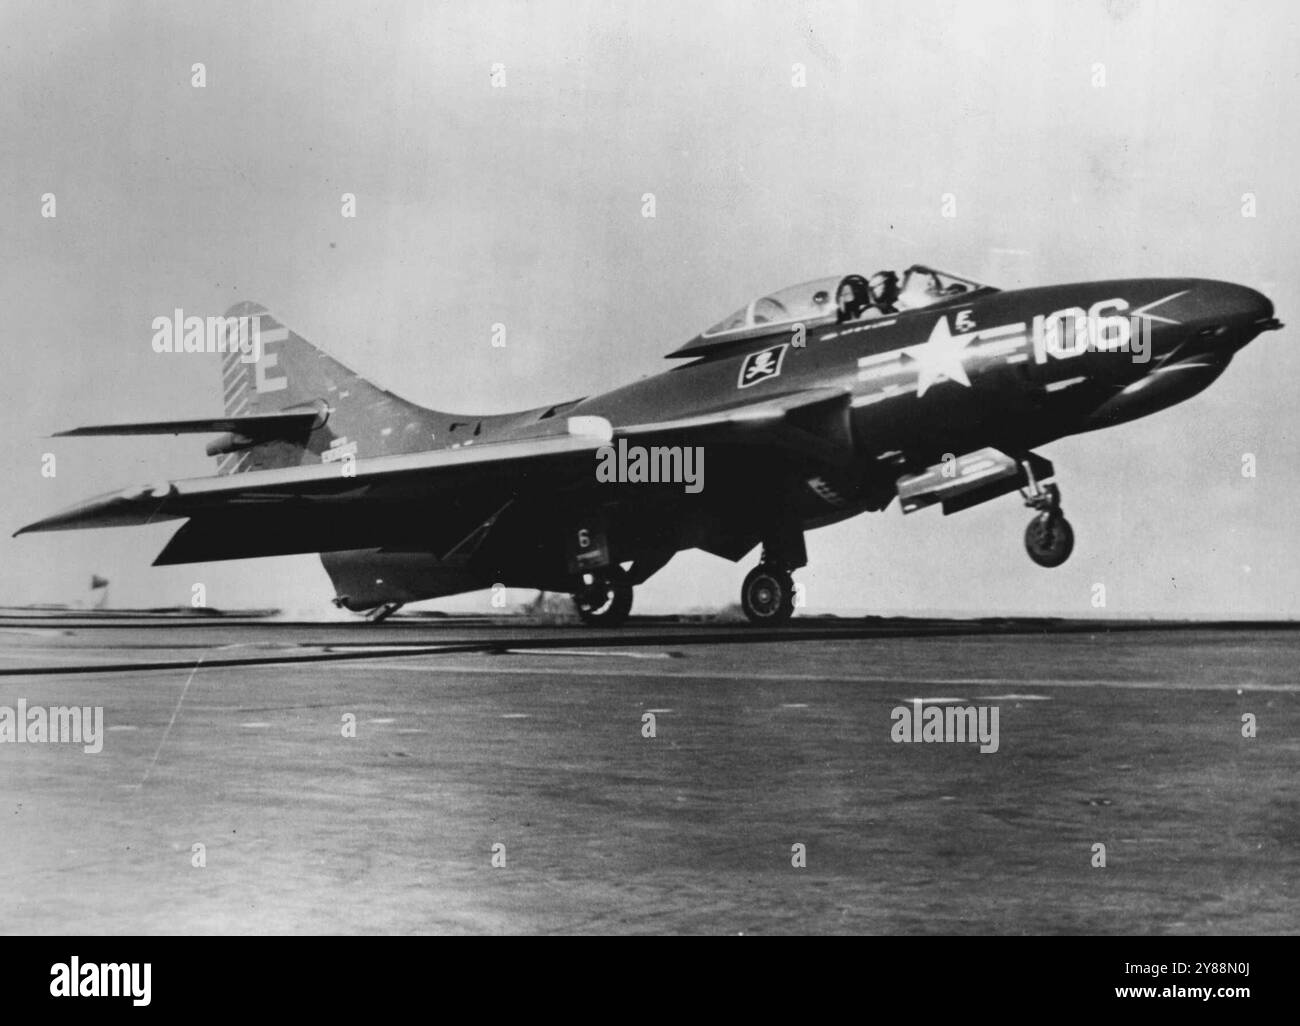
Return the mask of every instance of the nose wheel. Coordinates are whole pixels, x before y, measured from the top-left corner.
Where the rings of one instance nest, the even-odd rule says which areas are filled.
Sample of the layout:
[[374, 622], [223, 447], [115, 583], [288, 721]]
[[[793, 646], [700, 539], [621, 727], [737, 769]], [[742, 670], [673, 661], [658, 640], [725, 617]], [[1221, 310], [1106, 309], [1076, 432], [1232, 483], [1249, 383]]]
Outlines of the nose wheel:
[[576, 609], [582, 621], [591, 626], [616, 627], [624, 623], [629, 615], [633, 600], [633, 586], [627, 582], [621, 569], [614, 567], [615, 572], [606, 577], [598, 578], [587, 584], [573, 596]]
[[1025, 545], [1030, 558], [1038, 565], [1049, 568], [1060, 566], [1069, 558], [1074, 546], [1074, 536], [1071, 524], [1059, 511], [1041, 512], [1031, 520], [1025, 531]]
[[1026, 506], [1039, 511], [1026, 528], [1024, 540], [1026, 549], [1031, 559], [1040, 566], [1052, 568], [1062, 565], [1071, 555], [1074, 545], [1074, 533], [1071, 525], [1060, 509], [1060, 489], [1054, 484], [1042, 485], [1035, 480], [1026, 462], [1025, 467], [1030, 486], [1024, 493]]
[[743, 612], [752, 623], [774, 625], [784, 623], [791, 618], [794, 608], [794, 583], [790, 572], [780, 565], [771, 563], [762, 563], [750, 571], [743, 582], [741, 596]]

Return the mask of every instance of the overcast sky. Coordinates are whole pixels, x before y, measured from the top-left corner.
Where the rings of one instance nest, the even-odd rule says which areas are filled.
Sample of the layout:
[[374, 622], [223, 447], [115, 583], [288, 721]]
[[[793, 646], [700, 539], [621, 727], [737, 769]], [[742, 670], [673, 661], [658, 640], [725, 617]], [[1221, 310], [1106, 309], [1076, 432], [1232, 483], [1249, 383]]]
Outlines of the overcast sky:
[[[298, 614], [331, 615], [332, 589], [315, 556], [151, 569], [174, 526], [7, 537], [17, 527], [96, 493], [153, 479], [211, 474], [202, 439], [46, 439], [51, 432], [83, 423], [220, 414], [218, 356], [157, 356], [149, 346], [152, 319], [177, 307], [204, 315], [256, 298], [312, 341], [380, 384], [433, 408], [489, 413], [592, 394], [669, 367], [663, 355], [758, 293], [814, 277], [926, 262], [1008, 288], [1109, 277], [1190, 275], [1228, 279], [1264, 290], [1293, 327], [1252, 343], [1208, 392], [1155, 417], [1049, 445], [1078, 542], [1072, 561], [1051, 572], [1030, 564], [1020, 540], [1028, 515], [1013, 495], [960, 514], [868, 514], [809, 536], [808, 611], [1297, 616], [1299, 612], [1300, 343], [1298, 7], [1292, 2], [755, 3], [43, 3], [0, 3], [0, 297], [7, 312], [0, 403], [6, 481], [0, 602], [83, 601], [91, 572], [111, 578], [114, 604], [183, 604], [200, 581], [212, 606], [279, 606]], [[749, 566], [686, 552], [637, 593], [641, 612], [730, 605]], [[443, 608], [486, 608], [482, 594], [437, 603]], [[492, 323], [507, 324], [507, 347], [490, 346]], [[57, 454], [57, 477], [40, 476], [44, 452]], [[356, 219], [341, 217], [342, 193], [357, 196]], [[1256, 454], [1258, 477], [1242, 477], [1242, 454]], [[1092, 609], [1093, 584], [1106, 584], [1107, 608]], [[656, 218], [641, 217], [643, 193], [656, 194]], [[57, 217], [40, 216], [44, 193], [56, 194]], [[1257, 217], [1243, 217], [1243, 194], [1254, 194]], [[806, 66], [806, 87], [792, 86], [793, 65]], [[506, 87], [491, 86], [495, 63], [505, 65]], [[206, 66], [206, 87], [191, 85], [196, 62]], [[958, 216], [941, 216], [949, 192]]]

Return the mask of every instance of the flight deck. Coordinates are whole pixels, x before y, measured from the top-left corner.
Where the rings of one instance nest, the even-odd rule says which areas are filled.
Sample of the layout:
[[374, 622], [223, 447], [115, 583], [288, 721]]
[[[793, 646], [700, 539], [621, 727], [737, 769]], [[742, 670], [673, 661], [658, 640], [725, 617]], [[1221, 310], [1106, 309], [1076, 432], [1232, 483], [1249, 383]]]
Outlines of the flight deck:
[[[778, 632], [737, 624], [641, 618], [609, 631], [504, 618], [398, 618], [383, 624], [126, 616], [16, 615], [0, 619], [0, 706], [102, 708], [102, 750], [92, 755], [75, 743], [0, 743], [0, 863], [6, 867], [0, 922], [5, 933], [1294, 933], [1300, 925], [1300, 809], [1293, 788], [1300, 770], [1300, 629], [1295, 624], [1034, 620], [797, 619]], [[895, 713], [963, 703], [999, 711], [996, 752], [968, 743], [899, 743]]]

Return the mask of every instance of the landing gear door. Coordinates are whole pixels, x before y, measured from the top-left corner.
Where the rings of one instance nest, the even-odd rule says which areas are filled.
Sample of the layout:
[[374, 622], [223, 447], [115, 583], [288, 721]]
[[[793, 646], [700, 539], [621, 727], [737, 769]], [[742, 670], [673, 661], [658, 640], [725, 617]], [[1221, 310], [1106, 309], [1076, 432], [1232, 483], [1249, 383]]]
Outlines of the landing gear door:
[[569, 529], [567, 541], [568, 573], [578, 575], [595, 572], [609, 566], [611, 561], [605, 521], [600, 515], [592, 515], [575, 522]]

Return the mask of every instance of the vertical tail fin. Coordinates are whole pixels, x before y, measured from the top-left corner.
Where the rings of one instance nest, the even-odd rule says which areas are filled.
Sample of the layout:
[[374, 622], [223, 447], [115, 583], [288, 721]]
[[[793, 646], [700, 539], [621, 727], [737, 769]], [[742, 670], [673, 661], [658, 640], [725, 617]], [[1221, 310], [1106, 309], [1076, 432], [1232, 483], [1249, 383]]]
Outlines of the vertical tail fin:
[[221, 369], [224, 409], [229, 416], [248, 416], [302, 409], [316, 409], [328, 414], [324, 424], [297, 437], [258, 441], [229, 434], [207, 450], [218, 459], [218, 473], [227, 474], [340, 460], [349, 455], [357, 457], [420, 451], [429, 447], [440, 416], [375, 386], [283, 325], [264, 307], [246, 301], [229, 308], [226, 318], [252, 318], [259, 329], [260, 349], [256, 362], [247, 362], [237, 348], [223, 355]]

